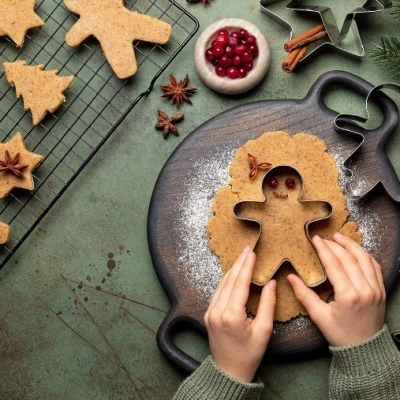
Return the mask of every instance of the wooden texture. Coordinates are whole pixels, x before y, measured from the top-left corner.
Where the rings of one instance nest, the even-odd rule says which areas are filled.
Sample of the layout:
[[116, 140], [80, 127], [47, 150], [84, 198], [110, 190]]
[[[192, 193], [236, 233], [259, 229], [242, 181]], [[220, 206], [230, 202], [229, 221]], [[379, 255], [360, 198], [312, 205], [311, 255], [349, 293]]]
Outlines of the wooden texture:
[[[380, 171], [397, 176], [383, 149], [386, 141], [398, 124], [398, 111], [394, 102], [383, 93], [377, 93], [374, 100], [383, 113], [382, 125], [372, 131], [363, 130], [349, 120], [341, 122], [340, 126], [359, 133], [355, 135], [333, 128], [337, 112], [326, 107], [322, 98], [330, 86], [339, 85], [366, 96], [374, 86], [354, 75], [339, 71], [333, 71], [320, 76], [303, 100], [272, 100], [260, 101], [236, 107], [218, 115], [193, 131], [172, 154], [162, 170], [155, 186], [148, 214], [148, 233], [149, 247], [156, 272], [173, 305], [158, 331], [157, 338], [160, 349], [170, 360], [187, 372], [193, 371], [199, 363], [177, 347], [173, 341], [173, 333], [182, 327], [198, 329], [204, 333], [203, 316], [208, 304], [199, 301], [199, 288], [188, 285], [182, 269], [176, 268], [178, 249], [181, 243], [173, 234], [175, 221], [174, 202], [188, 190], [181, 177], [188, 173], [196, 174], [196, 157], [218, 157], [220, 149], [228, 142], [243, 144], [250, 139], [255, 139], [266, 131], [281, 130], [294, 134], [301, 131], [313, 133], [324, 140], [329, 150], [341, 148], [343, 159], [354, 159], [368, 178], [369, 170], [375, 180], [376, 165], [380, 165]], [[373, 234], [380, 235], [381, 244], [378, 254], [374, 254], [383, 267], [386, 287], [389, 294], [398, 280], [399, 268], [399, 244], [400, 211], [399, 204], [389, 196], [381, 183], [372, 181], [370, 191], [364, 195], [362, 200], [365, 208], [379, 215]], [[268, 359], [277, 360], [296, 360], [312, 358], [327, 353], [327, 343], [310, 319], [301, 325], [296, 319], [285, 323], [277, 323], [267, 351]], [[376, 149], [365, 152], [360, 144], [360, 137], [369, 135], [374, 137]], [[399, 193], [398, 179], [391, 181], [394, 186], [393, 192]]]

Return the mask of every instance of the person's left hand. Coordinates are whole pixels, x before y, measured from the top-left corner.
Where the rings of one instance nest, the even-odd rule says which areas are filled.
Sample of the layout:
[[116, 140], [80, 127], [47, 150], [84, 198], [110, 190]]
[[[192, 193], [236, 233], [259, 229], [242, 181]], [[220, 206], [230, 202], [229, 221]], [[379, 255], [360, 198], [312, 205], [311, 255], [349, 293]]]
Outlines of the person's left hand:
[[218, 285], [204, 318], [209, 337], [209, 341], [213, 360], [218, 367], [237, 380], [245, 382], [252, 382], [258, 367], [263, 357], [272, 333], [276, 299], [276, 281], [272, 280], [263, 288], [257, 313], [254, 319], [247, 318], [246, 305], [248, 299], [252, 274], [254, 267], [256, 254], [247, 246], [240, 255], [232, 267], [224, 276]]

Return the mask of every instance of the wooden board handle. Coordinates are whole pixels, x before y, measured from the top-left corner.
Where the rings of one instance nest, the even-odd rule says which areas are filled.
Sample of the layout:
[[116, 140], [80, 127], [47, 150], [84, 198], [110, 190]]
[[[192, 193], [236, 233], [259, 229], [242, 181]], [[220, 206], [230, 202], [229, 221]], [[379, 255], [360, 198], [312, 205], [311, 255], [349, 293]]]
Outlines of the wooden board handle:
[[199, 331], [203, 334], [206, 333], [204, 326], [199, 323], [196, 319], [182, 315], [179, 315], [175, 310], [175, 308], [171, 308], [157, 331], [157, 343], [160, 349], [165, 356], [176, 365], [185, 372], [189, 374], [193, 372], [201, 363], [187, 354], [176, 345], [173, 340], [173, 336], [175, 332], [190, 329], [194, 329]]

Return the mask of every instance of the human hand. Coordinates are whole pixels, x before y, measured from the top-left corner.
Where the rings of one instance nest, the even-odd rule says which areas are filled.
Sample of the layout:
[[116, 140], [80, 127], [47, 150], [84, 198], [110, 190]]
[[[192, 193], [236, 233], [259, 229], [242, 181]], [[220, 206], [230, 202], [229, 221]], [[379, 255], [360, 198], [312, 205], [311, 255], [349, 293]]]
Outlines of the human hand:
[[234, 378], [243, 382], [252, 382], [253, 378], [266, 350], [272, 332], [276, 298], [276, 283], [273, 279], [263, 288], [257, 314], [254, 319], [247, 318], [246, 305], [249, 295], [251, 279], [256, 257], [249, 247], [246, 247], [235, 262], [231, 269], [227, 272], [219, 283], [204, 317], [204, 321], [208, 332], [211, 351], [214, 362], [221, 369]]
[[354, 344], [368, 339], [382, 329], [384, 322], [386, 296], [381, 267], [371, 255], [354, 241], [340, 233], [336, 233], [333, 237], [333, 241], [324, 240], [317, 236], [312, 239], [313, 244], [330, 281], [334, 289], [334, 300], [328, 303], [322, 301], [316, 293], [305, 285], [297, 275], [291, 274], [287, 278], [292, 287], [297, 298], [307, 310], [311, 318], [316, 324], [331, 346], [338, 347]]

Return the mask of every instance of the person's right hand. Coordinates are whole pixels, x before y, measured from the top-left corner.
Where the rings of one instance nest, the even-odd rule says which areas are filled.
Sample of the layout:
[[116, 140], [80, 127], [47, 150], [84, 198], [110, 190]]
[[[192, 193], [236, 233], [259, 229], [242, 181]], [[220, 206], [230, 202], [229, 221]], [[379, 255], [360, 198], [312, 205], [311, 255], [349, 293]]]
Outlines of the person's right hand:
[[317, 236], [311, 239], [334, 290], [334, 300], [328, 303], [322, 301], [316, 293], [305, 285], [297, 275], [291, 274], [287, 278], [292, 287], [297, 298], [307, 310], [311, 318], [316, 324], [331, 346], [338, 347], [359, 343], [373, 336], [382, 329], [384, 322], [386, 296], [381, 267], [371, 255], [354, 241], [340, 233], [336, 233], [333, 237], [333, 241], [324, 240]]

